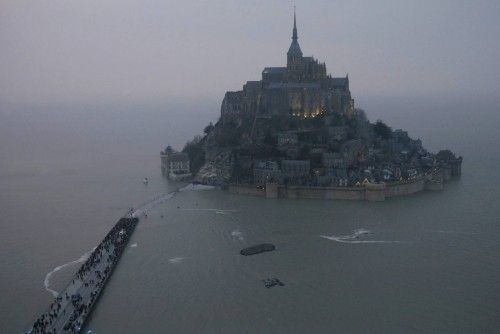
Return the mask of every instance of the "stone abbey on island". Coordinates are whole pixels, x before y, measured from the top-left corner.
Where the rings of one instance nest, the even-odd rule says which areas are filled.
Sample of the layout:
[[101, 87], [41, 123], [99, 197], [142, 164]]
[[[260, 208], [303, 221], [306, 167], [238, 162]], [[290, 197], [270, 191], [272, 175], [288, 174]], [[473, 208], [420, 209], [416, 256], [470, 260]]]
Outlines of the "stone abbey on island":
[[410, 194], [424, 190], [442, 190], [444, 182], [460, 175], [462, 159], [447, 149], [434, 154], [426, 150], [419, 139], [411, 139], [404, 130], [393, 130], [382, 121], [371, 123], [363, 110], [356, 108], [349, 87], [349, 77], [333, 77], [327, 73], [326, 65], [314, 58], [304, 57], [298, 41], [297, 20], [294, 12], [292, 41], [287, 53], [286, 67], [265, 67], [260, 81], [248, 81], [241, 90], [226, 93], [222, 103], [220, 119], [214, 124], [210, 123], [204, 130], [204, 134], [187, 143], [181, 152], [176, 152], [169, 146], [161, 152], [162, 172], [173, 180], [184, 180], [193, 177], [195, 182], [221, 186], [234, 193], [254, 195], [275, 198], [309, 198], [348, 199], [378, 201], [395, 196]]

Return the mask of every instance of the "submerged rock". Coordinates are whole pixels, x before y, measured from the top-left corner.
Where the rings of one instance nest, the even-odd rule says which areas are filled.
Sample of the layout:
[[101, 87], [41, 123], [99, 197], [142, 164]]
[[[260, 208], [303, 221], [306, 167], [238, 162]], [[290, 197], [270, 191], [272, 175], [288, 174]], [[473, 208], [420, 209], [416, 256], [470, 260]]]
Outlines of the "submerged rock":
[[245, 256], [258, 254], [263, 252], [272, 251], [276, 249], [275, 245], [265, 243], [249, 247], [241, 250], [240, 254]]
[[278, 285], [281, 286], [282, 286], [286, 285], [277, 278], [273, 277], [270, 278], [261, 280], [263, 281], [266, 288], [271, 288]]

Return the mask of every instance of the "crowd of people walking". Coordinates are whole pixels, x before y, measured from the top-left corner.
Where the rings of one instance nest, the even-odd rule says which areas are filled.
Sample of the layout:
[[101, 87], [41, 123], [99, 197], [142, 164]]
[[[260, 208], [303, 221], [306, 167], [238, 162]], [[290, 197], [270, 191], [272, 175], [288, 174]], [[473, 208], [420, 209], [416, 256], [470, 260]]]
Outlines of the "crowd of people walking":
[[102, 241], [94, 250], [86, 261], [79, 269], [70, 283], [66, 288], [62, 295], [57, 296], [50, 305], [48, 310], [38, 317], [29, 333], [34, 334], [79, 333], [84, 322], [104, 285], [121, 256], [126, 245], [138, 222], [138, 218], [129, 215], [120, 219], [108, 233]]

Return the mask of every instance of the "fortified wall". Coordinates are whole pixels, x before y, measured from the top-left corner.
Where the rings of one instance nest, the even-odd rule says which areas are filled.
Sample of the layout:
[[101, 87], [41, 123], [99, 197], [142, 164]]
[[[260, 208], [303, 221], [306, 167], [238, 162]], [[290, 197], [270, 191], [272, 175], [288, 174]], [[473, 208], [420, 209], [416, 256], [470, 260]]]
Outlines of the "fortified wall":
[[[408, 195], [416, 193], [424, 190], [427, 181], [423, 176], [414, 180], [406, 182], [402, 182], [392, 183], [385, 184], [385, 188], [384, 192], [386, 198]], [[431, 190], [433, 189], [428, 189]]]
[[267, 183], [265, 189], [257, 188], [253, 185], [230, 184], [228, 188], [229, 192], [235, 194], [247, 195], [271, 198], [304, 199], [329, 199], [352, 200], [383, 201], [387, 198], [409, 195], [420, 192], [424, 190], [442, 190], [442, 184], [434, 180], [430, 183], [435, 187], [426, 187], [426, 184], [432, 180], [422, 177], [409, 181], [386, 184], [385, 183], [375, 184], [370, 183], [357, 187], [327, 187], [295, 186], [280, 185], [273, 183]]

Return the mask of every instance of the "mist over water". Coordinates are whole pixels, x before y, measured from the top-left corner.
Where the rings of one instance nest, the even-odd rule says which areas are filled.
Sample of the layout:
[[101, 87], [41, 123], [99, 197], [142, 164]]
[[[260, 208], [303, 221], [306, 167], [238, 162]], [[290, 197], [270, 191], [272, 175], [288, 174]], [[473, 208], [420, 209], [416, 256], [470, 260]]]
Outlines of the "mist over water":
[[[433, 151], [448, 147], [464, 158], [462, 179], [447, 185], [443, 193], [425, 193], [378, 203], [300, 200], [273, 200], [231, 195], [220, 190], [182, 191], [151, 209], [139, 225], [123, 257], [90, 320], [88, 327], [97, 333], [226, 332], [254, 333], [311, 332], [367, 333], [382, 332], [472, 332], [495, 333], [499, 327], [500, 289], [498, 282], [500, 275], [500, 184], [497, 168], [500, 164], [500, 100], [493, 98], [454, 97], [358, 98], [357, 105], [364, 109], [371, 120], [382, 119], [390, 126], [407, 130], [412, 137], [421, 138], [426, 148]], [[2, 310], [0, 333], [20, 332], [27, 328], [53, 297], [43, 284], [50, 272], [50, 290], [61, 291], [78, 267], [76, 260], [94, 247], [121, 215], [131, 207], [181, 188], [185, 184], [172, 184], [160, 176], [159, 152], [167, 143], [178, 149], [219, 115], [219, 100], [121, 106], [103, 105], [31, 106], [2, 105], [0, 112], [0, 211], [2, 215], [0, 242], [0, 306]], [[239, 249], [262, 241], [276, 244], [277, 251], [251, 257], [240, 257]], [[275, 276], [286, 286], [266, 289], [260, 280]], [[146, 187], [141, 181], [145, 176], [150, 180]]]

